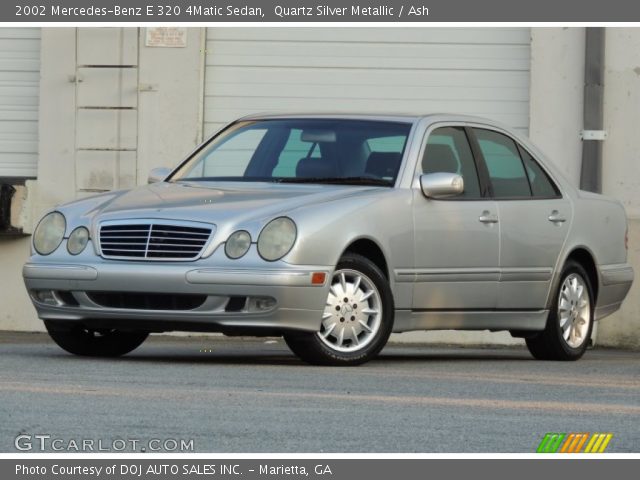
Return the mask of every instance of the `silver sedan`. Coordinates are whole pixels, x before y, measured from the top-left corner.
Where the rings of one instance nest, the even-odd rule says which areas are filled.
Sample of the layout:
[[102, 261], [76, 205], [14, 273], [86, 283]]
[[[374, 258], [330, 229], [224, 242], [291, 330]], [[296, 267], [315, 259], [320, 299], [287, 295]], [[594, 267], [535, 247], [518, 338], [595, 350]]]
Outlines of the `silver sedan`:
[[576, 360], [588, 346], [594, 322], [618, 310], [631, 285], [634, 271], [627, 262], [626, 215], [620, 203], [604, 196], [577, 190], [528, 140], [491, 121], [466, 116], [274, 115], [249, 117], [231, 123], [192, 152], [176, 169], [154, 169], [148, 185], [128, 191], [114, 191], [62, 205], [45, 215], [34, 232], [32, 255], [23, 270], [26, 287], [54, 342], [73, 354], [111, 356], [126, 354], [141, 344], [150, 333], [176, 330], [218, 332], [233, 335], [282, 335], [298, 357], [315, 364], [354, 365], [372, 359], [384, 346], [392, 332], [441, 329], [506, 331], [525, 340], [530, 351], [537, 359]]

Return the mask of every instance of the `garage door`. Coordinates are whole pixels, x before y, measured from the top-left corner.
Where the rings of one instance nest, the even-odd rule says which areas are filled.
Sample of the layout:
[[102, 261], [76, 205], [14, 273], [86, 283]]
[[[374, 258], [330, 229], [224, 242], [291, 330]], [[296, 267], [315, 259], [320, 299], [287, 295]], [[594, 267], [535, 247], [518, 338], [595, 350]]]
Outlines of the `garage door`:
[[316, 112], [321, 111], [432, 113], [437, 112], [463, 113], [489, 117], [526, 132], [528, 128], [529, 104], [530, 29], [448, 28], [214, 28], [208, 30], [206, 59], [204, 131], [208, 134], [227, 122], [243, 115], [266, 111]]
[[0, 28], [0, 177], [35, 177], [37, 168], [38, 134], [38, 111], [40, 56], [40, 28]]

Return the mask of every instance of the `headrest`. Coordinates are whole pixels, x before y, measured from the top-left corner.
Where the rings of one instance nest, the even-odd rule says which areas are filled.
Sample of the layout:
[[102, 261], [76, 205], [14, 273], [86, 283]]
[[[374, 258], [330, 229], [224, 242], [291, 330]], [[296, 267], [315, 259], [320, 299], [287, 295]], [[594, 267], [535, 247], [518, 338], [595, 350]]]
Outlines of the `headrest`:
[[336, 177], [337, 175], [333, 163], [328, 161], [325, 159], [321, 159], [310, 157], [304, 157], [298, 163], [296, 169], [296, 177], [301, 178], [328, 177]]
[[373, 175], [380, 178], [395, 177], [399, 168], [402, 156], [400, 153], [394, 152], [373, 152], [368, 156], [365, 173]]
[[427, 144], [425, 154], [423, 161], [423, 173], [435, 173], [439, 172], [454, 173], [458, 173], [458, 162], [451, 147], [449, 145], [441, 144]]

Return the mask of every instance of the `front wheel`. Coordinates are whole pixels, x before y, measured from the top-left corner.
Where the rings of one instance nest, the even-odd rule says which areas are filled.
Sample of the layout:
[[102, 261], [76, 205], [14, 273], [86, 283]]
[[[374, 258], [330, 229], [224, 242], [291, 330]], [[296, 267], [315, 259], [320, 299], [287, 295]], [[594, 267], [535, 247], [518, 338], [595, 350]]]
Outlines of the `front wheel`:
[[49, 321], [44, 321], [47, 331], [56, 344], [66, 351], [75, 355], [101, 357], [115, 357], [124, 355], [134, 350], [145, 341], [150, 333], [144, 331], [136, 332], [121, 331], [113, 329], [89, 329], [82, 326], [76, 326], [68, 328]]
[[284, 335], [286, 343], [297, 356], [308, 363], [318, 365], [339, 365], [346, 366], [362, 364], [376, 356], [385, 345], [392, 330], [394, 314], [393, 298], [387, 279], [377, 266], [367, 258], [360, 255], [348, 253], [339, 262], [333, 275], [319, 332], [312, 333], [288, 333]]
[[594, 312], [594, 299], [592, 286], [588, 275], [581, 265], [573, 261], [569, 261], [564, 267], [554, 303], [548, 317], [545, 330], [535, 336], [526, 338], [526, 343], [530, 352], [536, 359], [545, 360], [560, 360], [569, 361], [579, 359], [585, 352], [589, 344], [593, 326]]

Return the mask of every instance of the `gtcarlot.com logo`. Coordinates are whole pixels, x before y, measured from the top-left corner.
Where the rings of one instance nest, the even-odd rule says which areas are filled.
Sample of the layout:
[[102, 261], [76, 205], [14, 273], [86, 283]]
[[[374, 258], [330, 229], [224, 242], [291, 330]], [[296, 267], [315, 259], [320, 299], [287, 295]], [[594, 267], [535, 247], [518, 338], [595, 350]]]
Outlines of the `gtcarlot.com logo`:
[[610, 433], [547, 433], [543, 438], [536, 451], [538, 453], [603, 453], [606, 449], [614, 435]]
[[194, 439], [177, 439], [169, 438], [163, 439], [155, 438], [142, 440], [134, 438], [120, 438], [111, 440], [90, 438], [59, 438], [46, 434], [21, 434], [16, 437], [14, 441], [15, 448], [20, 451], [61, 452], [194, 452]]

